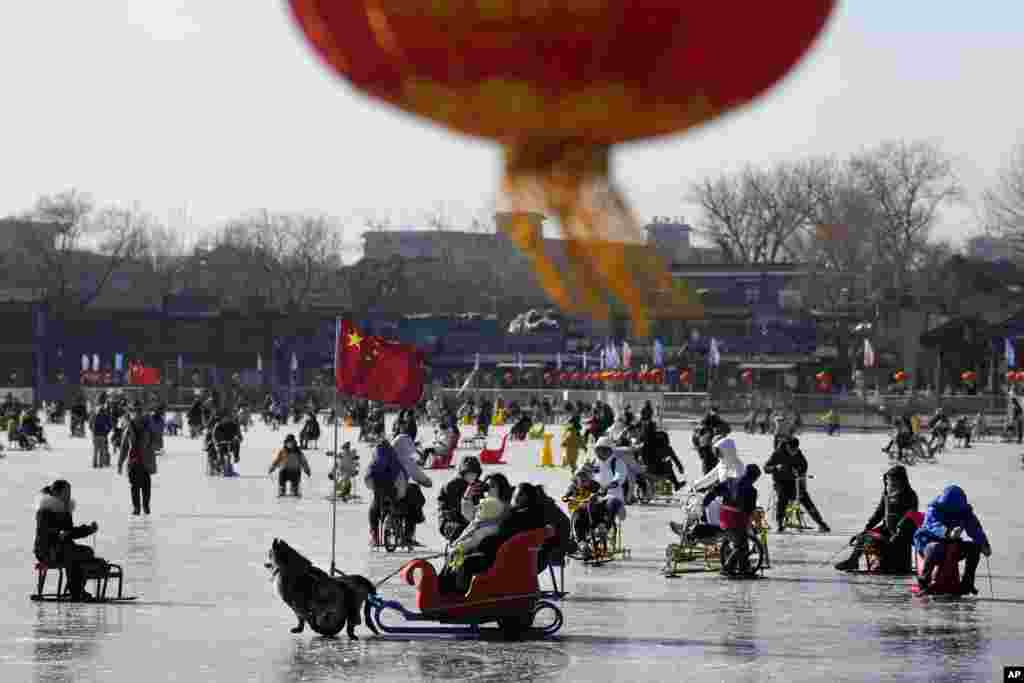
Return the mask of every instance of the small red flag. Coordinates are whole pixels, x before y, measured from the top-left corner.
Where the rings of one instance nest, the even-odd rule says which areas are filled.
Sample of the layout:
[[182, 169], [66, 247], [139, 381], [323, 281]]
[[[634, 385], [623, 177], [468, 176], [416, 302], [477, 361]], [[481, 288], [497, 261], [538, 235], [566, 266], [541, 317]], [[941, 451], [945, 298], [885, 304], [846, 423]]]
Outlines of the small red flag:
[[336, 345], [336, 387], [339, 392], [389, 404], [396, 404], [405, 407], [415, 405], [422, 395], [424, 383], [424, 374], [422, 366], [422, 354], [413, 346], [386, 340], [378, 336], [364, 336], [349, 320], [339, 321]]

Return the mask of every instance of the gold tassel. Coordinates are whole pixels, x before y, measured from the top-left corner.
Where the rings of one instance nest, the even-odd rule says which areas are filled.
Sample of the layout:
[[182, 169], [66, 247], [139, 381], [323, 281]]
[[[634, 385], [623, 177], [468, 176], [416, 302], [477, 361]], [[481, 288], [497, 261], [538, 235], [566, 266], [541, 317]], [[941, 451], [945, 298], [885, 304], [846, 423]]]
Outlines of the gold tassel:
[[561, 223], [568, 265], [564, 273], [545, 251], [542, 236], [526, 215], [516, 215], [499, 226], [530, 258], [542, 286], [555, 303], [566, 312], [585, 314], [596, 320], [608, 320], [613, 312], [611, 296], [625, 308], [633, 322], [633, 335], [644, 337], [649, 336], [652, 314], [673, 319], [702, 318], [702, 310], [684, 286], [674, 283], [665, 261], [645, 242], [642, 231], [621, 194], [609, 179], [609, 150], [607, 146], [577, 141], [544, 141], [507, 144], [503, 189], [515, 210], [551, 212]]

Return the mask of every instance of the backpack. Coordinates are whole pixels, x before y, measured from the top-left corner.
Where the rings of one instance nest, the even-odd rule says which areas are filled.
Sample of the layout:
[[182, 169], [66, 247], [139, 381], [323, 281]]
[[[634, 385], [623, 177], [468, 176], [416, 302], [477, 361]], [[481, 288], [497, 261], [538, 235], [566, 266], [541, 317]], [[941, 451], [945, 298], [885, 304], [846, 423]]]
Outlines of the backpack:
[[383, 489], [392, 485], [405, 472], [394, 449], [388, 441], [382, 441], [377, 447], [373, 458], [369, 466], [368, 476], [373, 483], [374, 489]]

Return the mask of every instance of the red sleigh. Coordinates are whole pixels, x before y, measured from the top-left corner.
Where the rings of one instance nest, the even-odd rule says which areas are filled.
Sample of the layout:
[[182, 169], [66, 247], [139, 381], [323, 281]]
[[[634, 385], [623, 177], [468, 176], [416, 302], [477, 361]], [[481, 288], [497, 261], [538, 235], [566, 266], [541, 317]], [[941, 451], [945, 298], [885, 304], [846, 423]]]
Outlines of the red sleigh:
[[[562, 611], [548, 599], [558, 599], [560, 594], [541, 591], [538, 579], [538, 552], [546, 540], [554, 536], [554, 529], [547, 527], [517, 534], [500, 546], [494, 563], [487, 571], [473, 578], [466, 593], [442, 594], [439, 589], [438, 575], [433, 565], [422, 559], [411, 560], [402, 568], [400, 575], [407, 583], [417, 588], [416, 611], [408, 610], [396, 601], [386, 601], [375, 595], [370, 596], [365, 606], [365, 622], [376, 633], [404, 635], [416, 634], [479, 636], [483, 624], [495, 622], [506, 635], [520, 635], [528, 632], [540, 636], [552, 635], [560, 629], [563, 623]], [[386, 609], [398, 612], [405, 620], [434, 622], [448, 626], [389, 626], [382, 621], [381, 615]], [[546, 610], [554, 614], [550, 624], [535, 626], [536, 615]]]

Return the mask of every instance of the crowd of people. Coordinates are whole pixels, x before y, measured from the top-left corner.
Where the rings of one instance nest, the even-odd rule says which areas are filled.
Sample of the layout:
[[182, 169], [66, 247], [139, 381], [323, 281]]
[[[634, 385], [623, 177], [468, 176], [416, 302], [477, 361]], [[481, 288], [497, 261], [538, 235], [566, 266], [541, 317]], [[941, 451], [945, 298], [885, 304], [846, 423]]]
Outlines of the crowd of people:
[[[448, 592], [465, 592], [471, 578], [492, 566], [502, 543], [521, 531], [549, 526], [558, 531], [544, 546], [538, 571], [571, 555], [586, 560], [594, 555], [593, 539], [625, 520], [628, 507], [663, 489], [671, 495], [687, 486], [686, 473], [649, 401], [636, 414], [628, 403], [617, 412], [600, 400], [591, 404], [568, 402], [557, 409], [565, 415], [562, 463], [572, 478], [561, 500], [569, 506], [568, 515], [542, 487], [527, 481], [514, 486], [503, 473], [485, 474], [476, 456], [464, 457], [437, 497], [437, 527], [449, 547], [440, 586]], [[405, 518], [406, 545], [417, 547], [416, 528], [427, 522], [425, 490], [434, 486], [426, 471], [435, 456], [451, 458], [460, 439], [460, 425], [476, 423], [478, 433], [485, 434], [499, 415], [512, 428], [553, 419], [556, 408], [549, 401], [536, 399], [526, 404], [468, 400], [457, 406], [438, 399], [398, 413], [387, 436], [384, 408], [359, 401], [346, 405], [345, 416], [375, 448], [362, 482], [372, 494], [368, 512], [370, 544], [381, 546], [380, 521], [385, 508]], [[671, 532], [682, 538], [711, 538], [723, 534], [731, 540], [731, 555], [722, 561], [725, 573], [746, 561], [747, 526], [758, 505], [757, 482], [763, 472], [773, 478], [776, 532], [787, 529], [786, 511], [793, 503], [804, 508], [823, 534], [831, 532], [808, 491], [809, 464], [797, 438], [802, 422], [791, 417], [772, 421], [772, 453], [762, 466], [743, 462], [727, 422], [713, 406], [694, 428], [692, 442], [702, 470], [688, 488], [701, 498], [705, 515], [695, 524], [670, 521]], [[953, 543], [966, 563], [960, 593], [973, 593], [978, 557], [992, 553], [984, 532], [959, 486], [950, 486], [932, 502], [922, 520], [914, 517], [919, 503], [904, 466], [896, 464], [883, 474], [882, 496], [863, 530], [851, 539], [851, 554], [835, 568], [855, 572], [866, 554], [873, 558], [876, 572], [910, 572], [912, 551], [923, 561], [921, 589], [928, 592], [930, 573]], [[151, 514], [151, 483], [166, 434], [176, 434], [182, 424], [163, 407], [101, 394], [96, 406], [72, 405], [72, 435], [83, 435], [86, 425], [93, 434], [93, 466], [106, 468], [116, 450], [118, 474], [127, 473], [133, 514]], [[72, 594], [86, 600], [81, 578], [94, 558], [74, 541], [95, 531], [96, 525], [73, 526], [70, 484], [60, 479], [44, 489], [37, 512], [36, 556], [67, 567]], [[239, 462], [241, 443], [248, 424], [246, 407], [218, 408], [216, 396], [198, 397], [185, 414], [192, 438], [203, 437], [209, 456], [222, 459], [227, 469]], [[300, 495], [302, 475], [312, 476], [304, 451], [320, 437], [318, 407], [311, 404], [286, 414], [302, 425], [299, 438], [289, 433], [274, 455], [267, 474], [278, 473], [278, 494]], [[358, 457], [347, 443], [336, 459], [345, 457], [348, 464], [332, 473], [339, 488], [356, 476]], [[941, 410], [931, 418], [933, 449], [958, 429]], [[1, 413], [34, 433], [34, 410], [4, 405]], [[424, 419], [433, 424], [437, 442], [424, 449], [417, 440], [419, 425]], [[277, 421], [279, 406], [269, 395], [263, 413], [271, 426]], [[902, 435], [915, 426], [902, 423], [891, 448], [906, 447]], [[739, 525], [724, 525], [724, 510], [744, 521]], [[327, 422], [339, 419], [331, 410]]]

